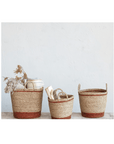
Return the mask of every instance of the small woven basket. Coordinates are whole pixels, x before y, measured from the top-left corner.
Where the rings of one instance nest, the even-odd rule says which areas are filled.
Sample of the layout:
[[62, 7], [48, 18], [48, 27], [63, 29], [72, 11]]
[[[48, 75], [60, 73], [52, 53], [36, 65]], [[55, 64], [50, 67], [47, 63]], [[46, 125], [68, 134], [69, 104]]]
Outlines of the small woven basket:
[[[13, 110], [13, 114], [15, 118], [24, 119], [35, 118], [40, 117], [41, 113], [42, 103], [43, 91], [43, 87], [39, 89], [34, 89], [34, 84], [32, 82], [33, 86], [33, 89], [18, 89], [13, 92], [13, 94], [11, 93], [12, 106]], [[28, 82], [27, 82], [25, 86], [26, 88], [26, 86]]]
[[51, 99], [48, 98], [49, 106], [52, 119], [70, 119], [72, 114], [73, 104], [74, 96], [72, 95], [68, 95], [61, 90], [62, 92], [61, 91], [58, 95], [58, 99], [55, 100]]
[[106, 86], [106, 90], [104, 89], [90, 89], [80, 90], [80, 83], [78, 86], [78, 91], [80, 104], [81, 112], [82, 116], [90, 118], [94, 118], [103, 117], [104, 115], [105, 110], [106, 106], [107, 98], [107, 83]]

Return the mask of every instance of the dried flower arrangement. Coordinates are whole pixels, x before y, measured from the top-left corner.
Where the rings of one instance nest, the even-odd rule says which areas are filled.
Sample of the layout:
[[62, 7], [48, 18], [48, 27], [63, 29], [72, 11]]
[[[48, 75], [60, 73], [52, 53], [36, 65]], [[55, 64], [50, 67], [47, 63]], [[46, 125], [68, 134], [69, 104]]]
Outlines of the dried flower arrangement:
[[[4, 81], [6, 81], [7, 79], [6, 85], [7, 85], [4, 90], [5, 90], [5, 93], [13, 92], [15, 90], [20, 86], [23, 87], [25, 84], [25, 82], [27, 79], [28, 78], [27, 75], [23, 69], [22, 66], [18, 65], [17, 66], [17, 67], [15, 71], [13, 72], [16, 74], [15, 78], [4, 77]], [[22, 75], [20, 76], [22, 77], [16, 76], [19, 74], [24, 74]]]

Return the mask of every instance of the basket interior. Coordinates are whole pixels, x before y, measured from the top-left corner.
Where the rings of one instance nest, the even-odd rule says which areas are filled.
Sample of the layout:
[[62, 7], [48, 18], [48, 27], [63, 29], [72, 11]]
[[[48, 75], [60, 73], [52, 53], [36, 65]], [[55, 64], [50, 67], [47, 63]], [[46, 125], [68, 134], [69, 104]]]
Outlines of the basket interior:
[[97, 93], [106, 92], [106, 90], [102, 89], [88, 89], [90, 90], [86, 90], [82, 92], [91, 92], [89, 93], [93, 92]]
[[88, 93], [89, 95], [89, 93], [98, 94], [103, 94], [108, 92], [104, 89], [87, 89], [85, 90], [80, 90], [79, 92], [80, 94], [84, 94]]
[[[60, 97], [61, 99], [65, 99], [67, 97], [65, 95], [61, 95]], [[73, 97], [73, 95], [68, 95], [68, 99], [69, 98]]]

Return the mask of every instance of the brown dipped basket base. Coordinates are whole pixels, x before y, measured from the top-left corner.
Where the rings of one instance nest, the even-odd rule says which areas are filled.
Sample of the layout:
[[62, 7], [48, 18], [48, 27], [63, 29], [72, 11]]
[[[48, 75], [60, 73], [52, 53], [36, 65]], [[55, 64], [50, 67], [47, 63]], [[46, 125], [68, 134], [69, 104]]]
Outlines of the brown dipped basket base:
[[37, 118], [41, 116], [41, 111], [39, 112], [13, 112], [14, 117], [20, 119], [28, 119]]
[[50, 117], [53, 119], [71, 119], [71, 114], [70, 116], [62, 118], [60, 118]]
[[81, 113], [83, 117], [92, 118], [96, 118], [103, 117], [104, 116], [104, 112], [100, 113], [87, 113], [81, 112]]

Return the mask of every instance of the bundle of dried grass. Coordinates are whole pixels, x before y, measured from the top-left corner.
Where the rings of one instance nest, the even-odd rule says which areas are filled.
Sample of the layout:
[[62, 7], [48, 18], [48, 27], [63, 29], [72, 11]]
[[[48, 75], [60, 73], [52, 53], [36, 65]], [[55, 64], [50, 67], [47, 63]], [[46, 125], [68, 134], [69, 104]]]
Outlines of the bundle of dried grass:
[[[22, 66], [18, 65], [17, 66], [17, 67], [15, 71], [13, 72], [16, 74], [15, 78], [4, 77], [4, 81], [6, 81], [7, 79], [6, 85], [7, 85], [4, 90], [5, 90], [5, 93], [14, 92], [12, 91], [16, 90], [17, 87], [21, 85], [20, 84], [23, 86], [24, 86], [27, 79], [28, 78], [27, 75], [23, 69]], [[21, 76], [20, 77], [16, 75], [21, 74]]]

